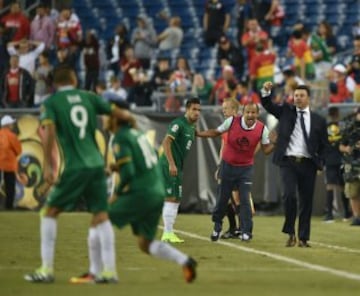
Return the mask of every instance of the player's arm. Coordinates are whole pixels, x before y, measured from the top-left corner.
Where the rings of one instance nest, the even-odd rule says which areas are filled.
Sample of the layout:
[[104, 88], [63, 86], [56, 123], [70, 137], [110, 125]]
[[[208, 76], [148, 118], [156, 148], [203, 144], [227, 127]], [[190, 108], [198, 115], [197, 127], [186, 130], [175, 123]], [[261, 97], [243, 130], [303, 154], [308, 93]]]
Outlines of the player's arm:
[[131, 150], [126, 144], [122, 143], [118, 145], [120, 147], [118, 151], [115, 151], [115, 154], [116, 162], [110, 165], [111, 170], [114, 171], [118, 172], [120, 176], [120, 181], [117, 188], [117, 192], [122, 192], [125, 188], [135, 176], [136, 174], [135, 166], [134, 165]]
[[50, 185], [55, 183], [55, 173], [54, 171], [56, 164], [53, 163], [52, 152], [53, 148], [56, 144], [56, 130], [55, 125], [54, 123], [49, 121], [44, 124], [43, 123], [44, 129], [43, 147], [44, 155], [44, 178]]
[[220, 126], [215, 129], [211, 129], [204, 131], [196, 131], [196, 136], [206, 138], [211, 137], [215, 137], [219, 136], [223, 133], [227, 131], [228, 131], [232, 124], [234, 118], [233, 116], [228, 118], [220, 125]]
[[264, 126], [261, 139], [261, 148], [264, 154], [267, 155], [271, 153], [274, 150], [275, 146], [270, 140], [269, 135], [269, 131], [267, 127], [265, 126]]
[[169, 165], [169, 172], [171, 176], [177, 176], [178, 171], [173, 157], [171, 147], [173, 143], [174, 139], [175, 138], [171, 135], [167, 134], [164, 139], [162, 144], [164, 151], [164, 153], [168, 161]]

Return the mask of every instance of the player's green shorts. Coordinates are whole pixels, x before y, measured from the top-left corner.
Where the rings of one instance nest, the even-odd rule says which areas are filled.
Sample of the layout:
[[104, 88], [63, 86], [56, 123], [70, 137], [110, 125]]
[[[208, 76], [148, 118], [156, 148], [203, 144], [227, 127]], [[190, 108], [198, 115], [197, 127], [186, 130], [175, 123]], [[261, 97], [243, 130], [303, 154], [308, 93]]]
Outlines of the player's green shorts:
[[75, 210], [80, 202], [83, 201], [87, 207], [88, 211], [92, 213], [96, 213], [108, 210], [106, 179], [105, 172], [103, 167], [99, 168], [76, 170], [64, 170], [64, 171], [59, 178], [59, 182], [54, 186], [50, 192], [46, 202], [47, 206], [59, 208], [64, 211], [71, 211]]
[[174, 197], [178, 200], [180, 200], [182, 196], [182, 183], [183, 175], [182, 171], [178, 170], [178, 175], [174, 177], [170, 176], [169, 169], [168, 165], [164, 165], [160, 166], [162, 167], [162, 173], [163, 171], [165, 189], [166, 193], [166, 197]]
[[153, 240], [156, 235], [158, 223], [161, 216], [164, 199], [164, 191], [158, 192], [151, 190], [147, 191], [133, 193], [128, 192], [118, 197], [109, 207], [109, 217], [112, 223], [118, 227], [121, 228], [129, 224], [131, 225], [133, 233], [138, 236], [142, 236], [149, 240]]

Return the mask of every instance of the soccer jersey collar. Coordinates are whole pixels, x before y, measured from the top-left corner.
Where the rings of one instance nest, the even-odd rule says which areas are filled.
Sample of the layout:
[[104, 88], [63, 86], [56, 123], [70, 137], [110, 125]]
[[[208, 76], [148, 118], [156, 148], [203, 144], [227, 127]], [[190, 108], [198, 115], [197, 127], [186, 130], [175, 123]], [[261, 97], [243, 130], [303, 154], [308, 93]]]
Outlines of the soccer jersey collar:
[[59, 91], [70, 90], [74, 89], [74, 86], [70, 85], [64, 85], [66, 86], [62, 86], [58, 88]]

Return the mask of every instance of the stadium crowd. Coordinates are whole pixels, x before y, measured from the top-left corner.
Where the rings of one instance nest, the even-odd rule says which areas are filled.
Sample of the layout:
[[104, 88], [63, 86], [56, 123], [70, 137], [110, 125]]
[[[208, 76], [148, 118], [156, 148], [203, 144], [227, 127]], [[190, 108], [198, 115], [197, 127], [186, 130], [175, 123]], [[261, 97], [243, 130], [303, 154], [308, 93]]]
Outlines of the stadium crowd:
[[[317, 104], [360, 102], [360, 39], [359, 30], [354, 30], [353, 43], [354, 48], [346, 63], [337, 63], [338, 44], [329, 22], [321, 21], [312, 33], [300, 19], [294, 26], [284, 55], [280, 50], [276, 40], [272, 38], [273, 32], [281, 25], [287, 13], [279, 0], [257, 1], [238, 0], [235, 5], [221, 0], [204, 1], [203, 30], [203, 41], [208, 46], [217, 48], [216, 71], [196, 71], [197, 65], [192, 64], [188, 56], [183, 55], [180, 50], [185, 39], [180, 17], [161, 10], [156, 16], [137, 15], [136, 27], [129, 28], [124, 24], [117, 25], [111, 40], [102, 40], [94, 29], [82, 31], [82, 21], [71, 7], [62, 7], [58, 11], [44, 2], [37, 7], [35, 15], [29, 17], [18, 2], [11, 3], [10, 11], [0, 17], [0, 73], [1, 81], [0, 94], [2, 107], [37, 107], [54, 91], [51, 80], [53, 68], [62, 65], [71, 65], [76, 71], [82, 88], [94, 91], [101, 90], [106, 98], [125, 100], [136, 106], [161, 105], [159, 109], [171, 112], [178, 111], [183, 104], [182, 98], [189, 93], [196, 94], [204, 105], [221, 105], [225, 98], [233, 97], [243, 104], [247, 102], [259, 103], [259, 90], [264, 81], [273, 81], [278, 86], [276, 100], [291, 102], [295, 87], [306, 82], [324, 90]], [[161, 32], [156, 32], [153, 22], [167, 22], [168, 26]], [[237, 33], [235, 38], [228, 32], [234, 28]]]

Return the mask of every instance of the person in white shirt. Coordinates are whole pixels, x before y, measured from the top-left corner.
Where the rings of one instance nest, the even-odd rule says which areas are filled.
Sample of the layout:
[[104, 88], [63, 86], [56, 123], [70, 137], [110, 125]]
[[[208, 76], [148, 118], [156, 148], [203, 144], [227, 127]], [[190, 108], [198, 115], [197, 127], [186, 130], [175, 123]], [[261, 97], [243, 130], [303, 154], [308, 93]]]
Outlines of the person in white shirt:
[[[33, 77], [35, 69], [35, 62], [39, 55], [43, 52], [45, 48], [45, 44], [42, 42], [23, 39], [19, 41], [9, 42], [7, 46], [8, 53], [11, 55], [19, 55], [19, 67], [26, 69]], [[33, 45], [36, 47], [32, 50]]]

